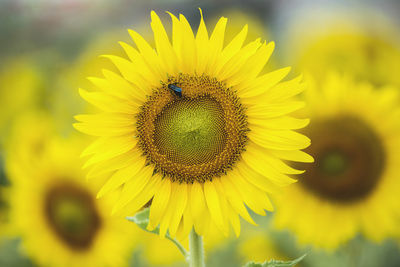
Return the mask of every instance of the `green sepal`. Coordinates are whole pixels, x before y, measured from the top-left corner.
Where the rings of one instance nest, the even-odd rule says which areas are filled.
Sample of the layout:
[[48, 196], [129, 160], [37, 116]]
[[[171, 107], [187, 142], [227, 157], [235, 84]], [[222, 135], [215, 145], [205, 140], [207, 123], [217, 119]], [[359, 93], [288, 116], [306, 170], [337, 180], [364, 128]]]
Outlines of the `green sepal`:
[[147, 230], [147, 226], [149, 222], [149, 217], [150, 209], [148, 208], [146, 208], [138, 212], [133, 216], [130, 217], [126, 217], [126, 219], [132, 222], [133, 222], [137, 225], [142, 229], [148, 232], [152, 233], [159, 234], [159, 227], [151, 231]]
[[307, 254], [305, 254], [300, 257], [294, 260], [290, 261], [271, 260], [270, 260], [263, 263], [257, 263], [251, 262], [247, 263], [244, 267], [289, 267], [294, 266], [304, 259], [306, 255]]

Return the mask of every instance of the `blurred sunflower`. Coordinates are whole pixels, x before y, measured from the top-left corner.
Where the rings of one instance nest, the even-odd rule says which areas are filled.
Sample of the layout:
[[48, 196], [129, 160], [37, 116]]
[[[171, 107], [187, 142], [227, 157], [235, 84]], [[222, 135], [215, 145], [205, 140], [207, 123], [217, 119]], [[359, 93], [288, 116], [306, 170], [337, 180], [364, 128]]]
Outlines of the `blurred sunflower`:
[[[293, 23], [293, 32], [287, 43], [289, 44], [287, 56], [289, 61], [294, 63], [297, 70], [302, 71], [306, 70], [313, 74], [314, 78], [322, 82], [325, 77], [326, 69], [334, 70], [343, 74], [352, 74], [357, 81], [369, 81], [378, 87], [388, 84], [400, 86], [400, 77], [396, 70], [400, 69], [400, 42], [398, 29], [390, 22], [374, 14], [375, 10], [362, 13], [361, 19], [358, 13], [350, 12], [346, 17], [345, 12], [332, 15], [331, 9], [322, 14], [320, 18], [311, 17], [300, 21], [302, 17]], [[314, 14], [314, 7], [303, 16], [309, 16], [310, 13]], [[297, 29], [309, 29], [306, 33]]]
[[[10, 196], [10, 219], [15, 225], [18, 234], [22, 237], [23, 245], [30, 257], [37, 263], [44, 266], [125, 266], [131, 253], [135, 240], [134, 231], [140, 231], [123, 219], [110, 216], [110, 205], [113, 201], [110, 196], [100, 200], [96, 200], [96, 186], [88, 187], [79, 157], [80, 142], [72, 140], [60, 140], [53, 138], [47, 140], [48, 144], [40, 154], [29, 154], [38, 159], [29, 166], [21, 167], [18, 161], [7, 162], [8, 172], [12, 185]], [[30, 130], [35, 131], [34, 125], [30, 125]]]
[[120, 197], [114, 208], [114, 212], [131, 215], [151, 201], [149, 230], [160, 224], [160, 234], [165, 235], [167, 229], [172, 236], [187, 236], [194, 225], [197, 234], [205, 235], [212, 228], [217, 228], [227, 236], [231, 224], [236, 234], [240, 233], [239, 215], [254, 224], [244, 204], [261, 216], [273, 209], [267, 194], [275, 191], [277, 187], [287, 185], [295, 181], [287, 175], [302, 173], [285, 164], [281, 159], [309, 162], [313, 159], [301, 150], [310, 144], [310, 139], [292, 130], [304, 127], [309, 121], [292, 118], [288, 114], [303, 107], [304, 103], [290, 99], [304, 89], [300, 77], [290, 81], [280, 82], [289, 73], [289, 67], [260, 75], [274, 48], [274, 44], [263, 42], [258, 39], [242, 47], [247, 33], [247, 26], [224, 48], [223, 43], [227, 19], [222, 17], [209, 37], [202, 17], [196, 37], [183, 14], [178, 18], [171, 14], [172, 22], [172, 45], [158, 16], [153, 11], [151, 24], [156, 46], [155, 50], [135, 31], [129, 31], [138, 49], [121, 42], [130, 60], [114, 56], [109, 56], [123, 76], [107, 70], [103, 71], [104, 78], [93, 78], [89, 79], [101, 90], [97, 92], [80, 91], [83, 98], [103, 110], [100, 114], [75, 116], [79, 122], [74, 126], [82, 132], [99, 137], [82, 154], [91, 156], [84, 166], [92, 166], [89, 177], [107, 173], [110, 177], [99, 192], [100, 197], [111, 191], [120, 190]]
[[[42, 154], [46, 149], [48, 142], [52, 137], [56, 131], [56, 127], [54, 125], [54, 121], [46, 114], [44, 110], [33, 109], [19, 115], [14, 121], [10, 128], [9, 134], [5, 140], [4, 150], [5, 152], [5, 158], [8, 162], [12, 162], [19, 165], [14, 170], [24, 172], [26, 168], [36, 164], [36, 161], [40, 160]], [[35, 130], [26, 130], [33, 126]]]
[[[144, 260], [148, 265], [153, 266], [170, 266], [177, 263], [182, 262], [185, 260], [181, 253], [169, 240], [164, 238], [162, 239], [158, 237], [151, 233], [144, 232], [141, 239], [141, 243], [142, 247], [139, 250], [141, 256], [143, 256]], [[184, 244], [184, 248], [188, 248], [188, 244]]]
[[375, 36], [354, 32], [354, 33], [341, 30], [336, 32], [331, 32], [325, 36], [321, 36], [307, 47], [301, 55], [298, 62], [299, 69], [307, 69], [317, 77], [324, 77], [324, 71], [330, 68], [334, 68], [338, 71], [345, 73], [351, 72], [359, 81], [368, 80], [377, 86], [381, 86], [387, 83], [400, 86], [400, 77], [394, 70], [400, 69], [400, 46]]
[[379, 241], [393, 234], [398, 226], [400, 203], [397, 198], [400, 193], [400, 181], [397, 174], [400, 161], [398, 154], [400, 147], [400, 111], [398, 90], [387, 87], [377, 91], [368, 83], [355, 83], [351, 79], [332, 73], [318, 91], [316, 83], [311, 83], [305, 95], [308, 106], [306, 117], [310, 115], [312, 122], [305, 132], [314, 142], [306, 151], [315, 158], [315, 164], [300, 166], [306, 170], [299, 183], [291, 187], [281, 196], [277, 197], [277, 211], [275, 215], [275, 224], [280, 228], [287, 228], [295, 232], [300, 242], [330, 249], [334, 249], [360, 232], [372, 240]]
[[27, 110], [38, 106], [40, 101], [40, 93], [43, 88], [43, 78], [35, 64], [34, 60], [28, 56], [21, 56], [17, 58], [12, 58], [2, 63], [2, 66], [0, 70], [0, 104], [1, 108], [0, 117], [0, 145], [4, 144], [4, 138], [7, 138], [8, 128], [15, 117]]
[[115, 30], [96, 35], [82, 50], [78, 57], [73, 61], [68, 64], [57, 73], [54, 83], [55, 90], [49, 91], [49, 107], [54, 117], [57, 118], [56, 122], [58, 127], [66, 132], [71, 131], [72, 116], [78, 112], [89, 112], [91, 107], [88, 107], [87, 103], [81, 99], [75, 90], [80, 86], [87, 88], [92, 88], [93, 86], [85, 77], [90, 76], [101, 75], [101, 70], [105, 68], [108, 69], [116, 70], [113, 64], [106, 59], [97, 55], [107, 53], [122, 55], [124, 53], [120, 51], [118, 44], [111, 41], [126, 36], [121, 31]]
[[274, 242], [271, 236], [264, 232], [256, 231], [251, 231], [246, 233], [243, 238], [238, 245], [237, 249], [243, 264], [250, 261], [259, 262], [263, 262], [267, 259], [284, 260], [289, 260], [288, 256], [281, 252], [280, 248]]

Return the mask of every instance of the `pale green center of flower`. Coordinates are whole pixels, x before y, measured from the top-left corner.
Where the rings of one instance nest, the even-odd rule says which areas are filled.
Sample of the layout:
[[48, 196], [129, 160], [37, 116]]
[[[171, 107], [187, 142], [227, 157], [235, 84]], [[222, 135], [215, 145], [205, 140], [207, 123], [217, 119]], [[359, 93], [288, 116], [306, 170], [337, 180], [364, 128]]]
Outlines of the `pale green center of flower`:
[[344, 154], [339, 151], [330, 151], [323, 156], [321, 157], [321, 161], [320, 166], [321, 170], [329, 176], [334, 176], [339, 175], [345, 172], [347, 168], [349, 163], [348, 160]]
[[89, 211], [87, 209], [79, 200], [71, 198], [65, 198], [59, 200], [55, 208], [54, 213], [54, 220], [57, 225], [59, 225], [60, 229], [61, 230], [72, 235], [78, 235], [87, 231], [90, 226], [90, 220], [88, 215]]
[[211, 160], [217, 155], [221, 153], [226, 143], [226, 137], [224, 115], [220, 103], [209, 97], [200, 97], [195, 99], [183, 99], [175, 101], [165, 107], [155, 121], [155, 131], [154, 142], [161, 154], [165, 154], [168, 159], [187, 165], [192, 165], [207, 162]]
[[79, 188], [66, 183], [53, 188], [48, 192], [46, 200], [46, 205], [45, 209], [48, 221], [51, 227], [62, 241], [72, 248], [80, 250], [88, 248], [91, 244], [100, 225], [100, 219], [90, 194], [87, 192]]

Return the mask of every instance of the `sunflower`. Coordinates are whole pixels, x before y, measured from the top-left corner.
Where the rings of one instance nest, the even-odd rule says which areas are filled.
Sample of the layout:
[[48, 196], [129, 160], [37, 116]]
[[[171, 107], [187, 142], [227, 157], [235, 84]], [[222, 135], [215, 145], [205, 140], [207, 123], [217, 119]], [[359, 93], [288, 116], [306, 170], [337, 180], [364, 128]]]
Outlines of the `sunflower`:
[[[19, 115], [10, 128], [9, 134], [5, 140], [4, 150], [5, 154], [6, 165], [17, 164], [15, 167], [15, 171], [23, 171], [36, 163], [35, 162], [39, 160], [43, 151], [45, 151], [48, 144], [48, 140], [52, 138], [56, 130], [53, 119], [48, 116], [43, 110], [35, 109], [31, 109], [30, 111]], [[25, 130], [30, 129], [31, 127], [35, 130]], [[36, 155], [33, 158], [32, 155]]]
[[84, 77], [101, 74], [101, 69], [106, 68], [116, 70], [114, 66], [107, 59], [98, 57], [98, 53], [111, 53], [121, 55], [124, 53], [119, 50], [119, 45], [114, 42], [110, 41], [116, 38], [121, 38], [123, 31], [116, 30], [112, 30], [107, 32], [96, 35], [91, 41], [86, 44], [77, 58], [73, 60], [70, 64], [67, 64], [56, 73], [55, 78], [52, 85], [52, 89], [49, 93], [49, 108], [53, 116], [57, 118], [56, 122], [58, 126], [66, 132], [71, 132], [71, 124], [73, 121], [73, 115], [77, 112], [91, 112], [86, 102], [82, 100], [73, 88], [80, 86], [91, 89], [93, 85]]
[[[10, 218], [22, 239], [23, 245], [30, 257], [41, 266], [126, 266], [135, 241], [135, 229], [127, 221], [120, 218], [110, 216], [111, 195], [107, 198], [96, 200], [95, 186], [88, 187], [85, 178], [85, 174], [82, 170], [79, 158], [80, 142], [71, 140], [58, 140], [53, 137], [52, 141], [47, 140], [48, 144], [39, 154], [31, 154], [30, 157], [37, 157], [37, 161], [32, 161], [30, 167], [23, 162], [23, 167], [19, 166], [19, 162], [8, 162], [8, 172], [12, 185], [10, 196]], [[32, 124], [30, 129], [34, 131]]]
[[[366, 15], [363, 12], [364, 20], [360, 20], [359, 15], [352, 12], [344, 16], [341, 11], [339, 17], [333, 15], [330, 9], [319, 18], [309, 15], [314, 13], [314, 5], [311, 10], [292, 23], [295, 33], [291, 33], [288, 42], [289, 46], [287, 55], [289, 60], [295, 64], [297, 69], [301, 71], [307, 69], [315, 78], [322, 82], [325, 77], [326, 70], [332, 69], [343, 74], [352, 74], [357, 81], [362, 81], [367, 80], [379, 87], [383, 86], [387, 84], [400, 85], [400, 77], [396, 70], [400, 69], [400, 58], [399, 33], [394, 22], [389, 21], [376, 15], [374, 10]], [[305, 28], [309, 29], [307, 33], [297, 30]], [[375, 23], [369, 23], [372, 19]], [[364, 22], [365, 18], [369, 19]]]
[[350, 239], [360, 232], [372, 240], [380, 241], [391, 235], [398, 226], [400, 203], [397, 198], [400, 193], [400, 182], [398, 178], [398, 167], [400, 163], [398, 152], [400, 145], [400, 111], [398, 91], [388, 87], [375, 90], [369, 83], [356, 83], [348, 77], [332, 73], [318, 91], [316, 83], [311, 83], [305, 95], [308, 106], [307, 113], [311, 118], [311, 123], [306, 132], [314, 142], [307, 150], [315, 159], [315, 164], [301, 166], [296, 163], [295, 167], [303, 167], [306, 171], [298, 183], [290, 188], [277, 199], [277, 211], [275, 215], [275, 225], [281, 228], [290, 229], [297, 235], [300, 242], [310, 244], [328, 249], [333, 249]]
[[29, 109], [39, 105], [39, 98], [43, 84], [43, 78], [32, 57], [26, 56], [21, 56], [16, 58], [12, 58], [2, 63], [2, 67], [0, 69], [0, 104], [1, 108], [0, 119], [0, 145], [3, 145], [5, 137], [7, 139], [8, 128], [15, 117]]
[[387, 83], [391, 83], [395, 85], [400, 85], [400, 78], [395, 72], [391, 71], [400, 68], [400, 47], [386, 39], [357, 32], [352, 32], [340, 30], [336, 32], [332, 31], [325, 36], [321, 36], [307, 47], [306, 47], [299, 59], [299, 69], [308, 69], [314, 73], [319, 77], [323, 78], [323, 70], [330, 68], [335, 68], [343, 73], [351, 72], [359, 81], [368, 80], [377, 86], [381, 86]]
[[171, 236], [187, 236], [193, 225], [198, 234], [204, 235], [212, 228], [216, 228], [228, 236], [231, 224], [237, 236], [240, 232], [239, 215], [249, 222], [254, 223], [247, 210], [246, 205], [260, 215], [266, 215], [265, 210], [272, 211], [272, 206], [267, 193], [275, 192], [276, 188], [295, 182], [287, 175], [302, 173], [285, 164], [281, 159], [310, 162], [312, 158], [301, 150], [310, 144], [310, 139], [292, 130], [306, 126], [308, 119], [294, 119], [288, 114], [303, 107], [304, 103], [290, 99], [304, 89], [300, 77], [289, 81], [281, 82], [290, 70], [285, 68], [268, 73], [261, 73], [274, 48], [274, 43], [261, 42], [259, 38], [242, 47], [247, 31], [246, 25], [227, 46], [223, 47], [227, 19], [222, 16], [209, 36], [202, 16], [196, 37], [183, 14], [178, 18], [171, 14], [172, 22], [172, 45], [156, 12], [151, 12], [151, 23], [156, 48], [154, 49], [134, 30], [129, 31], [137, 47], [121, 42], [130, 60], [115, 56], [107, 56], [120, 71], [121, 75], [107, 70], [103, 71], [104, 78], [89, 78], [100, 90], [95, 92], [79, 90], [82, 97], [103, 111], [98, 114], [76, 116], [75, 128], [84, 133], [99, 137], [83, 152], [83, 156], [91, 155], [84, 167], [92, 166], [88, 177], [95, 177], [99, 174], [108, 174], [109, 178], [98, 193], [99, 198], [112, 191], [120, 191], [120, 196], [113, 209], [114, 213], [131, 215], [148, 203], [150, 207], [150, 230], [160, 225], [160, 235], [164, 236], [168, 229]]

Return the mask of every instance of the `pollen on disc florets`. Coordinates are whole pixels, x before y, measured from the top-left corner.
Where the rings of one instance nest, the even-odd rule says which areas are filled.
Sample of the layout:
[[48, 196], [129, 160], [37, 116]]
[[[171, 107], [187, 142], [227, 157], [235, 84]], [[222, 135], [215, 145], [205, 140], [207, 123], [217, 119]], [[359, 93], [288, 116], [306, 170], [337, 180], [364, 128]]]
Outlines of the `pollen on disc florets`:
[[[137, 127], [139, 144], [149, 163], [154, 165], [156, 172], [160, 172], [173, 181], [189, 183], [206, 181], [222, 175], [230, 169], [244, 149], [247, 139], [248, 125], [244, 109], [235, 93], [223, 83], [214, 78], [203, 75], [202, 76], [181, 74], [176, 77], [171, 77], [158, 88], [153, 93], [143, 105], [137, 119]], [[176, 94], [168, 87], [173, 84], [182, 90], [181, 94]]]

